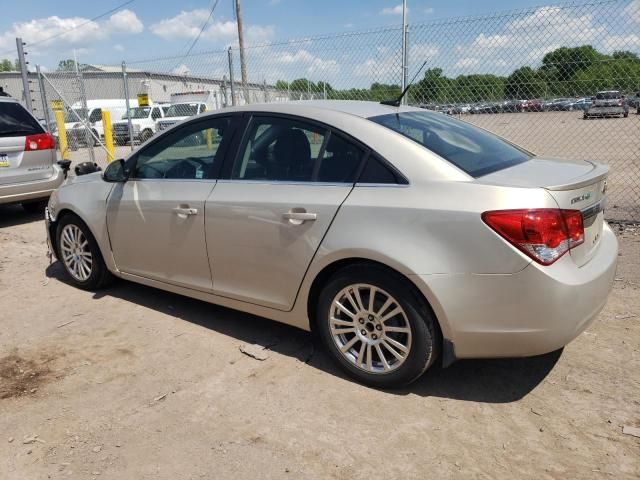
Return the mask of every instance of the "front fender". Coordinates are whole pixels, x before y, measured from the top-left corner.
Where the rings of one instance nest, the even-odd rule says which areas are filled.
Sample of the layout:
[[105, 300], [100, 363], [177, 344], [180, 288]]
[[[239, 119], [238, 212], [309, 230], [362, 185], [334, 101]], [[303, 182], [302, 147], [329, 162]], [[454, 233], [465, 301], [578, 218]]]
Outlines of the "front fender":
[[[107, 200], [114, 184], [103, 181], [100, 176], [96, 176], [94, 181], [74, 182], [66, 184], [54, 192], [50, 199], [48, 207], [51, 218], [51, 229], [55, 229], [60, 216], [70, 212], [78, 216], [87, 226], [96, 240], [108, 269], [113, 272], [117, 271], [109, 240], [106, 218], [106, 210]], [[52, 231], [52, 243], [56, 242], [55, 231]]]

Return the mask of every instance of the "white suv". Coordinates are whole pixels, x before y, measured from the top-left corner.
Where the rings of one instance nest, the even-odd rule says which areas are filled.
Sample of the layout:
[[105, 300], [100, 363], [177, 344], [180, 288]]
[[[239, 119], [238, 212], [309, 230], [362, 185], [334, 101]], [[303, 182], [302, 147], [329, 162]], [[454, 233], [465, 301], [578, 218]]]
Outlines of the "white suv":
[[54, 137], [45, 131], [40, 123], [17, 101], [9, 97], [0, 97], [0, 204], [19, 203], [29, 212], [44, 211], [46, 201], [52, 192], [62, 184], [68, 164], [64, 164], [64, 168], [56, 163], [56, 149]]
[[162, 105], [152, 105], [143, 107], [135, 107], [130, 109], [129, 113], [124, 115], [121, 121], [113, 123], [113, 138], [118, 145], [123, 145], [130, 141], [129, 135], [127, 115], [130, 115], [132, 126], [134, 141], [144, 142], [153, 136], [156, 131], [156, 121], [165, 117]]

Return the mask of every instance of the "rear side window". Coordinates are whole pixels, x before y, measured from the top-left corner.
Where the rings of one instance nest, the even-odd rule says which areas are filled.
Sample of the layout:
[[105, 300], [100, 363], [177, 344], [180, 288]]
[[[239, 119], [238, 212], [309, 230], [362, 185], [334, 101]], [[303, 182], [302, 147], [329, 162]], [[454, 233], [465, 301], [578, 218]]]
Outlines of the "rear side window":
[[407, 184], [408, 182], [400, 175], [395, 172], [384, 162], [374, 155], [370, 155], [362, 172], [358, 180], [358, 183], [381, 184]]
[[426, 112], [407, 112], [370, 117], [369, 120], [384, 126], [418, 143], [474, 177], [478, 177], [522, 163], [530, 159], [533, 155], [518, 148], [494, 135], [467, 123], [442, 114], [432, 113]]
[[0, 102], [0, 136], [20, 136], [38, 134], [45, 132], [42, 127], [26, 110], [22, 105], [12, 102]]

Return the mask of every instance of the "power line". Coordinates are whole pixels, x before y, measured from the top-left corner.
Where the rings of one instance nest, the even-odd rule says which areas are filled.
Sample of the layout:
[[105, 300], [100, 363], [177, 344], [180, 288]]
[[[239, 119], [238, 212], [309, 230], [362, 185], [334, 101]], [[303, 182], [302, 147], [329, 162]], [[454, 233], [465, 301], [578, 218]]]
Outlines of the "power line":
[[[97, 20], [106, 16], [134, 2], [136, 0], [129, 0], [114, 8], [90, 19], [74, 27], [69, 29], [36, 42], [29, 43], [29, 47], [43, 43], [55, 38], [65, 35], [86, 25]], [[13, 50], [9, 50], [1, 54], [0, 55], [6, 55], [13, 52]]]
[[220, 0], [215, 0], [215, 1], [211, 8], [208, 16], [206, 20], [203, 24], [198, 34], [191, 44], [189, 48], [185, 54], [180, 59], [172, 69], [173, 70], [178, 67], [183, 60], [188, 57], [194, 47], [197, 43], [202, 34], [212, 17], [215, 9]]

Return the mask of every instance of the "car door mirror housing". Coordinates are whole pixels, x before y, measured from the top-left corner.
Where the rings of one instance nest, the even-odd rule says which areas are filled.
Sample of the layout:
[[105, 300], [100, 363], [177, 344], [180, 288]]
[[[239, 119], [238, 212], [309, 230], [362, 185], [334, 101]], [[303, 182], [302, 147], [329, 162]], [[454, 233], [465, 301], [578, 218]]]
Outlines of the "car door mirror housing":
[[125, 182], [128, 177], [125, 167], [125, 163], [123, 159], [115, 160], [108, 165], [104, 171], [103, 175], [103, 179], [107, 182]]

